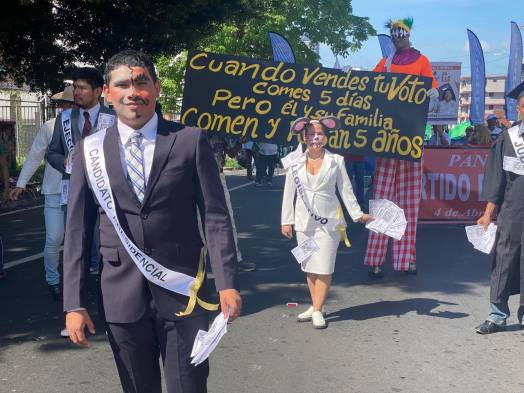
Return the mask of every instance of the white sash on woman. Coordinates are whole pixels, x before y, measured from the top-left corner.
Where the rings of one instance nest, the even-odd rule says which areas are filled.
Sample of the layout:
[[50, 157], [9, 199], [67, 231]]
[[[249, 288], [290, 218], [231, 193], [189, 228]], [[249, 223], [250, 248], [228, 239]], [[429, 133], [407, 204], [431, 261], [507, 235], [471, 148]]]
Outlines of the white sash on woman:
[[293, 164], [290, 168], [291, 173], [295, 187], [297, 195], [301, 200], [310, 216], [317, 222], [324, 226], [327, 226], [329, 222], [329, 219], [321, 216], [315, 213], [312, 208], [311, 204], [309, 202], [305, 193], [304, 187], [298, 174], [298, 164]]

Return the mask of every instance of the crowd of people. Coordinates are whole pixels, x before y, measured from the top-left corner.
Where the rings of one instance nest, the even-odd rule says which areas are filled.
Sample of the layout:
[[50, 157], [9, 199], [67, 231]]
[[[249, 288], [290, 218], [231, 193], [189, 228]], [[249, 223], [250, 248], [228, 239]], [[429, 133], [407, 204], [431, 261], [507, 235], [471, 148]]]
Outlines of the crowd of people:
[[451, 139], [449, 132], [449, 126], [441, 125], [436, 125], [432, 126], [432, 132], [430, 138], [426, 142], [426, 146], [455, 147], [468, 147], [475, 148], [490, 147], [504, 131], [509, 129], [503, 125], [495, 114], [489, 114], [486, 119], [486, 124], [479, 124], [466, 127], [464, 134], [462, 137], [455, 139]]
[[[90, 346], [85, 330], [96, 332], [87, 307], [88, 274], [100, 277], [100, 309], [121, 382], [125, 392], [161, 392], [159, 359], [162, 355], [168, 392], [205, 392], [209, 364], [190, 365], [191, 344], [198, 331], [208, 328], [208, 311], [220, 310], [231, 322], [240, 314], [242, 302], [238, 290], [237, 270], [253, 271], [257, 265], [244, 259], [238, 244], [234, 214], [223, 171], [227, 156], [237, 158], [256, 187], [271, 187], [282, 150], [275, 144], [208, 136], [201, 130], [165, 120], [157, 104], [160, 88], [154, 65], [146, 54], [128, 49], [113, 56], [107, 63], [103, 77], [95, 68], [83, 67], [74, 71], [73, 85], [52, 98], [63, 111], [40, 128], [14, 188], [10, 191], [6, 160], [0, 145], [0, 163], [6, 196], [18, 200], [43, 159], [47, 160], [43, 182], [45, 229], [44, 263], [45, 279], [53, 300], [63, 301], [67, 327], [60, 333], [82, 348]], [[305, 274], [312, 304], [297, 315], [298, 322], [311, 322], [315, 329], [327, 328], [324, 305], [328, 296], [340, 241], [347, 243], [343, 206], [353, 221], [365, 224], [375, 219], [368, 214], [364, 197], [365, 157], [334, 154], [325, 148], [329, 133], [340, 128], [338, 119], [330, 115], [319, 119], [299, 118], [291, 124], [291, 132], [302, 135], [305, 147], [286, 173], [281, 216], [281, 234], [290, 239], [295, 237], [298, 246], [312, 239], [319, 249], [299, 263]], [[509, 129], [499, 128], [493, 116], [487, 118], [487, 126], [479, 125], [467, 129], [464, 138], [455, 144], [492, 147], [484, 178], [483, 197], [488, 201], [485, 212], [477, 223], [487, 228], [498, 210], [498, 229], [491, 278], [490, 310], [487, 320], [476, 328], [477, 333], [488, 334], [504, 330], [509, 314], [508, 297], [524, 290], [522, 241], [524, 202], [524, 126], [520, 123]], [[373, 199], [388, 199], [404, 210], [407, 225], [400, 241], [370, 230], [364, 260], [370, 278], [382, 278], [388, 245], [391, 241], [393, 270], [417, 275], [416, 234], [422, 183], [422, 162], [379, 157], [374, 162]], [[420, 75], [433, 78], [428, 95], [434, 98], [440, 95], [428, 58], [410, 45], [412, 19], [402, 19], [387, 24], [397, 52], [381, 59], [373, 71]], [[435, 126], [429, 146], [454, 145], [443, 126]], [[219, 304], [213, 304], [205, 277], [208, 262], [213, 273]], [[510, 94], [518, 101], [519, 114], [524, 117], [524, 83]], [[63, 277], [58, 272], [60, 248], [64, 240]], [[517, 317], [523, 328], [524, 304], [522, 295]], [[102, 92], [112, 109], [101, 102]], [[454, 98], [445, 92], [443, 101]], [[0, 262], [0, 279], [4, 273]]]

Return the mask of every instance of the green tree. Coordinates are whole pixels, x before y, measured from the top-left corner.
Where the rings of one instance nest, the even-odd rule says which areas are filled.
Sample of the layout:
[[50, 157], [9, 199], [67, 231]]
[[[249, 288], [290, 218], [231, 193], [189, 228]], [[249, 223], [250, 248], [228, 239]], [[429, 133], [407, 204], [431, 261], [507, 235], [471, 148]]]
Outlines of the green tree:
[[[272, 52], [268, 36], [269, 30], [281, 34], [288, 40], [294, 52], [298, 64], [314, 64], [319, 62], [319, 55], [303, 42], [302, 37], [307, 36], [313, 45], [326, 44], [336, 55], [345, 56], [361, 47], [362, 43], [371, 35], [376, 34], [367, 17], [354, 16], [350, 0], [243, 0], [243, 6], [246, 10], [242, 15], [236, 14], [220, 26], [215, 33], [199, 41], [195, 48], [222, 54], [236, 55], [268, 60], [272, 59]], [[162, 102], [168, 111], [178, 113], [180, 106], [170, 104], [174, 102], [180, 103], [180, 97], [169, 97], [171, 93], [182, 94], [183, 87], [183, 74], [185, 58], [180, 57], [170, 63], [177, 71], [168, 72], [169, 62], [162, 58], [157, 62], [160, 74], [172, 76], [162, 80], [163, 95]]]
[[161, 81], [161, 89], [160, 102], [165, 112], [175, 113], [179, 113], [181, 108], [181, 101], [183, 93], [183, 83], [181, 83], [184, 77], [185, 65], [187, 57], [187, 52], [185, 51], [175, 57], [164, 55], [157, 57], [155, 63], [160, 81]]
[[162, 54], [176, 55], [185, 49], [193, 47], [204, 38], [215, 33], [222, 23], [232, 18], [238, 18], [246, 9], [246, 5], [240, 0], [74, 0], [9, 0], [4, 2], [0, 18], [0, 80], [10, 79], [19, 84], [26, 83], [36, 90], [61, 89], [63, 80], [74, 66], [74, 62], [89, 63], [100, 69], [109, 57], [120, 50], [130, 48], [142, 50], [154, 56]]
[[240, 55], [263, 59], [272, 59], [272, 53], [267, 33], [271, 31], [281, 34], [288, 40], [294, 52], [297, 63], [312, 64], [319, 62], [319, 55], [303, 42], [302, 37], [307, 36], [313, 45], [326, 44], [337, 56], [346, 56], [352, 51], [359, 49], [368, 36], [376, 34], [367, 17], [354, 16], [350, 0], [245, 0], [244, 4], [249, 11], [247, 15], [235, 16], [228, 22], [223, 24], [217, 32], [200, 42], [200, 48], [225, 54]]

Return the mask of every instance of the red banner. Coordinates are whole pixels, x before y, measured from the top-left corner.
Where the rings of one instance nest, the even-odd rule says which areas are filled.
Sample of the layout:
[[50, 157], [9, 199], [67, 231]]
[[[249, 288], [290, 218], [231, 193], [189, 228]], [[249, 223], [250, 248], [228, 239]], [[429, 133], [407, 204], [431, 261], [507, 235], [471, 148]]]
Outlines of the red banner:
[[486, 203], [481, 196], [484, 169], [489, 152], [489, 148], [430, 148], [425, 148], [423, 157], [424, 169], [422, 184], [422, 195], [419, 214], [419, 220], [424, 221], [474, 221], [482, 215]]

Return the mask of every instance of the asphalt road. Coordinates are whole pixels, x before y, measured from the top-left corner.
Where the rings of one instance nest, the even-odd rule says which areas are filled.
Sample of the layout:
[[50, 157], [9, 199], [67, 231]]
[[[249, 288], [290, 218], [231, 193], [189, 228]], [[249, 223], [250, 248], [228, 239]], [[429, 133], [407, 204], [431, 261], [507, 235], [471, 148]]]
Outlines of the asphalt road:
[[[389, 264], [386, 278], [370, 280], [362, 263], [367, 233], [360, 225], [351, 225], [348, 231], [352, 244], [350, 249], [340, 246], [332, 290], [327, 306], [329, 326], [325, 331], [314, 330], [309, 323], [295, 323], [295, 315], [308, 306], [308, 295], [304, 277], [288, 251], [295, 245], [278, 234], [283, 177], [277, 177], [271, 189], [255, 189], [252, 185], [235, 189], [248, 181], [243, 177], [231, 174], [228, 178], [244, 258], [257, 263], [258, 271], [240, 274], [244, 305], [243, 316], [234, 323], [211, 358], [211, 371], [208, 384], [210, 393], [248, 393], [429, 392], [492, 392], [513, 393], [524, 392], [524, 333], [518, 330], [515, 316], [511, 317], [508, 331], [489, 336], [474, 334], [474, 327], [485, 318], [488, 305], [490, 259], [468, 245], [462, 225], [420, 225], [417, 246], [419, 275], [413, 277], [391, 271]], [[8, 277], [0, 285], [0, 392], [37, 393], [112, 393], [121, 391], [111, 353], [101, 323], [97, 319], [98, 333], [92, 338], [93, 346], [87, 350], [77, 349], [58, 336], [64, 322], [60, 305], [51, 301], [43, 275], [43, 258], [12, 266], [14, 262], [42, 252], [44, 237], [42, 207], [8, 215], [0, 215], [0, 232], [4, 240]], [[91, 278], [91, 309], [96, 316], [95, 292], [96, 282]], [[299, 302], [299, 309], [286, 307], [287, 302]], [[516, 312], [518, 298], [511, 298], [511, 308]]]

